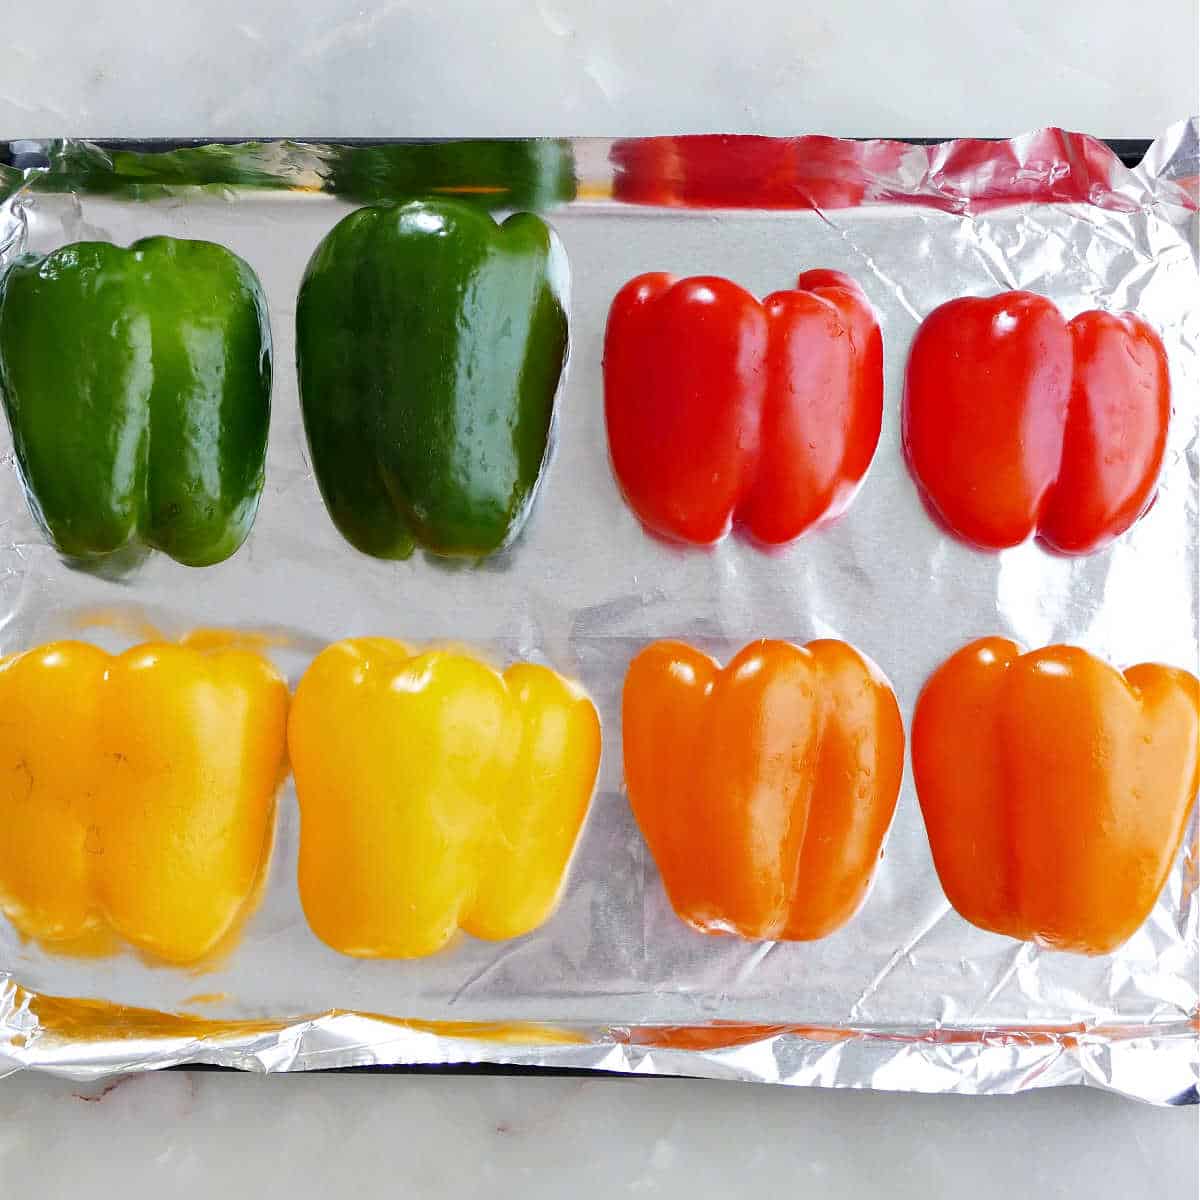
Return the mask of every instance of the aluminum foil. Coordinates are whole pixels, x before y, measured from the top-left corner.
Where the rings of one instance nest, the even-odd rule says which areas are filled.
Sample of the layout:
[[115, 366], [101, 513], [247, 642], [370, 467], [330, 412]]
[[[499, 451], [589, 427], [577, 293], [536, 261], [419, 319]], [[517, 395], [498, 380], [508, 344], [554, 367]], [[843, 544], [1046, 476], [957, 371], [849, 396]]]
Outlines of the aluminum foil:
[[[1131, 171], [1098, 142], [1052, 129], [1004, 143], [955, 142], [936, 147], [737, 138], [708, 161], [709, 192], [688, 191], [689, 147], [676, 140], [556, 143], [555, 179], [571, 182], [550, 214], [571, 259], [573, 352], [554, 461], [519, 542], [482, 566], [372, 561], [344, 544], [325, 513], [306, 456], [294, 373], [293, 308], [301, 271], [314, 246], [363, 192], [328, 167], [361, 149], [273, 144], [223, 149], [189, 182], [187, 157], [166, 172], [80, 144], [14, 143], [17, 166], [0, 179], [0, 245], [4, 257], [88, 237], [126, 242], [153, 233], [218, 240], [250, 261], [267, 289], [277, 357], [266, 491], [251, 538], [229, 562], [197, 572], [152, 555], [131, 578], [105, 579], [66, 568], [29, 516], [5, 430], [0, 454], [0, 654], [70, 634], [122, 647], [148, 625], [169, 634], [215, 624], [275, 634], [273, 656], [294, 683], [319, 647], [350, 634], [470, 642], [501, 664], [519, 658], [545, 662], [583, 682], [600, 708], [606, 739], [597, 790], [559, 909], [539, 931], [505, 944], [461, 938], [440, 956], [412, 962], [356, 961], [329, 950], [306, 928], [295, 886], [298, 819], [291, 785], [281, 795], [274, 855], [263, 898], [235, 953], [202, 975], [148, 964], [132, 953], [91, 960], [49, 955], [0, 921], [0, 1073], [30, 1067], [80, 1079], [191, 1062], [269, 1071], [386, 1064], [482, 1062], [717, 1077], [799, 1084], [987, 1094], [1079, 1082], [1162, 1103], [1195, 1101], [1200, 1073], [1200, 855], [1196, 821], [1152, 917], [1118, 953], [1093, 960], [1017, 942], [973, 928], [948, 907], [935, 875], [909, 774], [871, 896], [848, 926], [816, 944], [758, 943], [694, 933], [674, 917], [623, 794], [619, 695], [628, 660], [652, 638], [684, 637], [725, 659], [753, 637], [843, 637], [878, 661], [895, 685], [907, 724], [922, 682], [943, 659], [974, 636], [997, 632], [1032, 646], [1071, 641], [1121, 666], [1152, 659], [1197, 670], [1200, 312], [1195, 243], [1198, 123], [1175, 125]], [[877, 306], [885, 337], [886, 410], [880, 447], [860, 495], [843, 519], [771, 554], [732, 537], [710, 552], [672, 548], [646, 535], [619, 496], [608, 462], [602, 413], [601, 350], [607, 307], [623, 281], [642, 270], [725, 274], [763, 295], [818, 265], [851, 272]], [[1088, 558], [1061, 559], [1032, 543], [1000, 554], [979, 554], [945, 535], [928, 518], [900, 456], [899, 393], [908, 345], [921, 319], [946, 298], [1020, 287], [1049, 294], [1069, 316], [1086, 307], [1135, 309], [1160, 331], [1170, 356], [1175, 409], [1158, 502], [1115, 546]], [[456, 189], [427, 147], [389, 149], [390, 161], [433, 161], [420, 186]], [[475, 195], [518, 196], [496, 183], [496, 160], [483, 157]], [[763, 193], [761, 155], [793, 164]], [[388, 171], [368, 173], [375, 194], [388, 194]]]

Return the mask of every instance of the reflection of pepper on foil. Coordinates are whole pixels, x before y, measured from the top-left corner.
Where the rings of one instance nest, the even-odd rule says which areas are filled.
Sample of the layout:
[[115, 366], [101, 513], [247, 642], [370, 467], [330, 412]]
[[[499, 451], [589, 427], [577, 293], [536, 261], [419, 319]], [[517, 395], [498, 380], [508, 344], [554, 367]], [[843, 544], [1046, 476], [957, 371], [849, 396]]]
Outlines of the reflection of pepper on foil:
[[[187, 146], [152, 152], [110, 147], [73, 139], [53, 139], [47, 145], [48, 169], [31, 177], [36, 191], [113, 195], [137, 201], [175, 196], [181, 188], [241, 189], [322, 191], [361, 201], [402, 200], [431, 195], [452, 195], [487, 209], [540, 209], [572, 200], [577, 191], [573, 145], [567, 139], [518, 138], [415, 141], [351, 144], [283, 141]], [[5, 173], [0, 168], [0, 196], [4, 195]]]
[[316, 935], [338, 951], [364, 957], [419, 957], [441, 950], [459, 929], [491, 941], [517, 937], [545, 922], [557, 900], [592, 794], [600, 756], [600, 724], [594, 705], [580, 689], [544, 666], [517, 663], [501, 674], [475, 657], [448, 649], [417, 653], [393, 640], [376, 638], [342, 641], [318, 655], [299, 683], [289, 723], [289, 744], [301, 816], [299, 887], [304, 910]]
[[82, 642], [58, 642], [0, 661], [0, 907], [22, 934], [68, 949], [110, 930], [153, 958], [180, 964], [204, 960], [230, 939], [252, 908], [271, 848], [275, 795], [285, 767], [286, 683], [266, 659], [209, 632], [192, 644], [145, 643], [115, 657]]
[[876, 139], [857, 141], [818, 135], [784, 138], [750, 135], [691, 135], [622, 139], [613, 142], [609, 155], [613, 171], [613, 198], [624, 203], [702, 209], [819, 210], [829, 212], [871, 204], [895, 203], [955, 212], [980, 212], [1015, 203], [1083, 203], [1126, 212], [1136, 209], [1129, 172], [1106, 144], [1087, 135], [1047, 127], [1009, 140], [963, 139], [927, 145]]
[[852, 207], [864, 201], [872, 174], [895, 169], [909, 146], [892, 141], [857, 142], [817, 135], [787, 139], [753, 135], [701, 135], [625, 139], [615, 142], [609, 155], [614, 168], [613, 199], [627, 203], [703, 208], [838, 209]]
[[661, 873], [671, 903], [681, 919], [705, 933], [733, 932], [752, 939], [812, 940], [833, 932], [849, 921], [867, 893], [896, 804], [903, 770], [904, 736], [897, 701], [888, 682], [868, 660], [842, 641], [820, 640], [801, 647], [773, 640], [750, 643], [724, 667], [682, 642], [658, 642], [641, 651], [629, 668], [622, 697], [625, 774], [631, 806]]
[[840, 271], [814, 270], [800, 275], [795, 288], [771, 294], [761, 301], [729, 280], [709, 276], [678, 280], [664, 273], [643, 274], [626, 283], [612, 303], [605, 337], [604, 372], [606, 418], [613, 468], [626, 498], [643, 523], [657, 534], [695, 544], [709, 544], [723, 537], [735, 522], [762, 544], [782, 544], [835, 517], [849, 506], [872, 460], [880, 434], [882, 414], [882, 340], [875, 314], [858, 284]]
[[1050, 300], [1027, 292], [1007, 292], [988, 299], [961, 298], [939, 306], [923, 321], [909, 355], [904, 402], [904, 443], [910, 466], [928, 502], [954, 533], [983, 549], [1001, 549], [1019, 544], [1034, 534], [1061, 554], [1086, 554], [1101, 548], [1127, 530], [1151, 505], [1165, 449], [1171, 407], [1166, 353], [1156, 333], [1139, 317], [1088, 310], [1068, 322]]
[[1011, 640], [986, 637], [963, 648], [932, 674], [917, 703], [912, 724], [913, 773], [938, 874], [951, 904], [969, 921], [985, 929], [1061, 949], [1103, 955], [1122, 945], [1148, 917], [1174, 863], [1200, 782], [1200, 683], [1186, 671], [1145, 663], [1120, 673], [1081, 649], [1059, 645], [1024, 654]]

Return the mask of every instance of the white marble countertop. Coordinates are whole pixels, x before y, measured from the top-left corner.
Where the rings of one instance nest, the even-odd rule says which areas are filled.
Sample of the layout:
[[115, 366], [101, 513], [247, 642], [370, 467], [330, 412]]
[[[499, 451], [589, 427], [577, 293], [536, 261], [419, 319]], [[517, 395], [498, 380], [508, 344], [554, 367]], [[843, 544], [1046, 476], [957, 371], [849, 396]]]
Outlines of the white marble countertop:
[[1008, 135], [1051, 123], [1108, 137], [1150, 136], [1197, 108], [1195, 0], [1159, 0], [1151, 6], [1120, 0], [1010, 0], [1002, 6], [958, 0], [881, 4], [875, 0], [722, 2], [718, 0], [436, 0], [129, 0], [100, 6], [73, 0], [45, 0], [10, 12], [0, 77], [0, 132], [5, 136], [280, 136], [625, 135], [705, 131], [882, 136]]
[[[770, 0], [738, 5], [652, 0], [439, 0], [209, 0], [205, 3], [46, 1], [9, 11], [0, 81], [0, 138], [58, 135], [103, 136], [639, 134], [704, 130], [862, 135], [1001, 135], [1053, 123], [1109, 137], [1151, 136], [1200, 107], [1195, 0], [1161, 0], [1152, 7], [1115, 0], [1011, 0], [1002, 6], [935, 0], [899, 5], [852, 0], [836, 5]], [[1159, 1198], [1193, 1200], [1197, 1193], [1200, 1111], [1160, 1110], [1077, 1089], [986, 1099], [807, 1091], [692, 1081], [374, 1076], [245, 1077], [202, 1073], [170, 1073], [87, 1087], [26, 1075], [0, 1081], [0, 1197], [154, 1196], [476, 1196], [488, 1190], [530, 1196], [725, 1196], [739, 1190], [810, 1196]]]

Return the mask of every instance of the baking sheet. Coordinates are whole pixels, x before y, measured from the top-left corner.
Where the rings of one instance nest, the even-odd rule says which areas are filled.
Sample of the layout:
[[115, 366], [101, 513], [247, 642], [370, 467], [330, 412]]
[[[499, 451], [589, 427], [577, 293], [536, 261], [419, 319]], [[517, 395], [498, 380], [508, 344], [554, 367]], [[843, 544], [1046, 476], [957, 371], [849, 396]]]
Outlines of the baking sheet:
[[[1163, 1103], [1195, 1098], [1200, 1071], [1200, 922], [1197, 821], [1151, 919], [1116, 955], [1090, 959], [1015, 942], [971, 927], [949, 908], [936, 879], [908, 770], [876, 882], [862, 911], [843, 929], [816, 944], [755, 943], [694, 933], [674, 917], [622, 791], [619, 701], [626, 664], [655, 637], [686, 638], [724, 660], [754, 637], [847, 639], [878, 662], [895, 687], [907, 725], [927, 675], [964, 642], [991, 632], [1034, 646], [1071, 641], [1121, 666], [1150, 659], [1198, 670], [1197, 484], [1200, 479], [1200, 308], [1187, 179], [1195, 177], [1196, 122], [1186, 122], [1155, 143], [1141, 173], [1112, 162], [1106, 184], [1078, 202], [928, 203], [930, 151], [924, 176], [908, 162], [852, 208], [759, 210], [623, 204], [611, 199], [613, 144], [591, 140], [573, 145], [578, 197], [548, 212], [571, 261], [572, 360], [560, 404], [557, 449], [528, 525], [514, 547], [476, 567], [416, 555], [406, 563], [375, 562], [344, 544], [325, 513], [308, 463], [294, 375], [294, 297], [310, 251], [355, 202], [293, 170], [287, 188], [177, 185], [135, 198], [109, 191], [60, 191], [29, 174], [0, 209], [3, 257], [94, 237], [124, 244], [155, 232], [222, 242], [256, 268], [268, 297], [277, 360], [265, 491], [253, 533], [232, 560], [197, 572], [154, 554], [129, 578], [110, 581], [64, 567], [29, 516], [5, 428], [0, 440], [0, 654], [73, 635], [121, 648], [146, 624], [172, 635], [200, 625], [252, 629], [280, 639], [270, 653], [294, 684], [319, 648], [349, 634], [469, 642], [497, 662], [538, 660], [582, 681], [602, 714], [604, 751], [595, 797], [558, 911], [538, 932], [504, 944], [461, 937], [442, 955], [406, 963], [340, 957], [307, 930], [295, 886], [298, 821], [291, 783], [281, 793], [274, 856], [261, 905], [232, 956], [203, 975], [147, 964], [130, 951], [105, 960], [51, 956], [0, 922], [0, 1070], [37, 1067], [80, 1078], [193, 1060], [266, 1070], [406, 1062], [510, 1062], [918, 1090], [991, 1092], [1083, 1081]], [[646, 535], [620, 497], [609, 467], [602, 411], [601, 348], [609, 301], [628, 277], [645, 270], [727, 275], [762, 296], [816, 266], [849, 271], [877, 306], [885, 342], [885, 416], [878, 452], [858, 498], [839, 522], [769, 554], [733, 536], [711, 551], [674, 548]], [[1085, 308], [1135, 309], [1160, 332], [1170, 359], [1175, 410], [1158, 499], [1150, 514], [1108, 550], [1086, 558], [1056, 558], [1034, 543], [998, 554], [979, 554], [942, 533], [926, 514], [901, 457], [899, 419], [903, 365], [918, 322], [944, 299], [1013, 288], [1045, 292], [1070, 316]], [[62, 1004], [47, 997], [89, 998], [98, 1006]]]

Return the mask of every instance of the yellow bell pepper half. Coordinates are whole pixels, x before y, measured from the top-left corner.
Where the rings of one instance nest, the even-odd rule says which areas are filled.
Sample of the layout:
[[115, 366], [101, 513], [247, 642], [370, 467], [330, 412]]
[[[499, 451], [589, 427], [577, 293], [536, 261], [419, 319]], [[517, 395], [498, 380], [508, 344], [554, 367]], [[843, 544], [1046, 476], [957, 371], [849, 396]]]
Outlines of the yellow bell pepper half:
[[256, 653], [210, 640], [207, 648], [152, 642], [114, 656], [83, 642], [61, 641], [0, 661], [0, 907], [21, 933], [47, 944], [76, 942], [107, 928], [155, 959], [180, 964], [201, 961], [234, 934], [252, 905], [271, 847], [275, 795], [284, 772], [287, 684], [268, 661]]
[[361, 957], [417, 957], [437, 952], [460, 930], [495, 941], [525, 934], [546, 920], [554, 906], [594, 788], [601, 748], [599, 719], [592, 702], [579, 688], [545, 667], [518, 663], [502, 674], [466, 653], [445, 649], [419, 653], [389, 639], [356, 639], [333, 644], [315, 659], [298, 685], [289, 722], [289, 746], [301, 814], [298, 890], [310, 925], [321, 939], [340, 952]]

